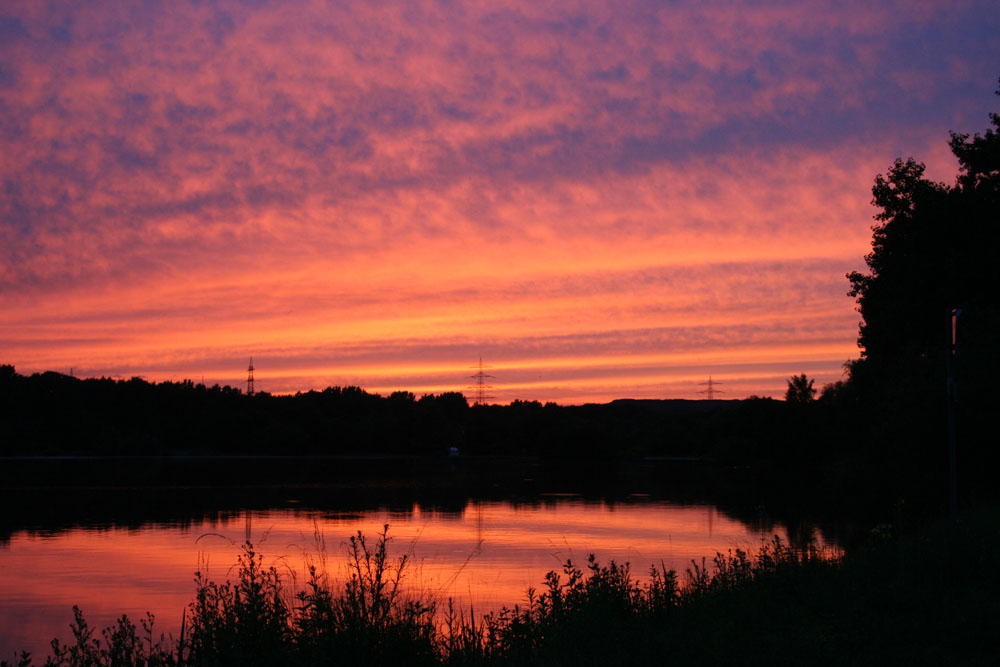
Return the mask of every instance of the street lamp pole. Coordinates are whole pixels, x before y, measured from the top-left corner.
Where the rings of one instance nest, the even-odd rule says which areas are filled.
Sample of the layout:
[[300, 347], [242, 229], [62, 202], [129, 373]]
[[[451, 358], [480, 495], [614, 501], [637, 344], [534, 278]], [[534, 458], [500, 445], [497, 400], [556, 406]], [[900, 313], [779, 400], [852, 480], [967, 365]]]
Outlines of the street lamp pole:
[[947, 393], [948, 458], [949, 462], [949, 506], [953, 533], [957, 529], [958, 513], [957, 474], [957, 438], [956, 429], [958, 396], [956, 376], [956, 368], [959, 349], [957, 340], [958, 324], [962, 310], [957, 308], [949, 309], [947, 321], [946, 371]]

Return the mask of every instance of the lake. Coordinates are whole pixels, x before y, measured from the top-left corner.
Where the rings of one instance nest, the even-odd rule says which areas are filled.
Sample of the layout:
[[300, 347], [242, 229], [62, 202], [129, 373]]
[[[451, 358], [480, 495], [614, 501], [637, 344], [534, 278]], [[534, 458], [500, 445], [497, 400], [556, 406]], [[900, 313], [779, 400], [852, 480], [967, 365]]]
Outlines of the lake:
[[[183, 609], [194, 597], [194, 572], [198, 569], [217, 582], [230, 577], [243, 544], [249, 537], [267, 565], [274, 565], [292, 588], [300, 587], [310, 563], [337, 579], [345, 576], [347, 539], [360, 531], [372, 541], [387, 523], [392, 556], [409, 555], [404, 578], [407, 591], [444, 602], [451, 597], [459, 608], [480, 613], [525, 602], [528, 587], [541, 588], [544, 575], [571, 559], [582, 566], [591, 552], [601, 561], [630, 562], [634, 575], [644, 577], [653, 563], [683, 572], [691, 563], [737, 547], [752, 551], [774, 535], [801, 547], [810, 540], [821, 548], [838, 549], [837, 532], [801, 516], [779, 519], [758, 503], [754, 493], [689, 466], [551, 466], [529, 461], [469, 464], [450, 461], [312, 461], [304, 471], [301, 460], [269, 459], [234, 461], [66, 461], [20, 464], [20, 486], [4, 488], [5, 506], [21, 508], [5, 515], [0, 530], [0, 657], [10, 658], [15, 649], [29, 650], [40, 659], [53, 636], [68, 640], [73, 604], [80, 606], [91, 625], [103, 628], [124, 612], [136, 623], [149, 610], [161, 632], [177, 634]], [[696, 490], [721, 484], [720, 501], [712, 503]], [[38, 477], [61, 480], [57, 488], [39, 483]], [[66, 484], [75, 473], [84, 484]]]

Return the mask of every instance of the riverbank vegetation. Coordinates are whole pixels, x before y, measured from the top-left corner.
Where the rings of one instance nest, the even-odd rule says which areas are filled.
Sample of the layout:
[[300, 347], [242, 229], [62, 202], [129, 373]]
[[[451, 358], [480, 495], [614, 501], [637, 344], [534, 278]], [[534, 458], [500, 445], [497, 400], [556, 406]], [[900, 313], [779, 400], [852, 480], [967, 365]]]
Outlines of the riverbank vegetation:
[[[313, 566], [304, 590], [294, 591], [248, 542], [238, 561], [235, 581], [218, 584], [197, 574], [197, 589], [178, 637], [158, 636], [152, 616], [135, 626], [126, 616], [100, 633], [87, 625], [83, 612], [75, 608], [70, 642], [54, 641], [45, 665], [299, 665], [322, 664], [391, 665], [707, 665], [724, 664], [765, 665], [990, 664], [994, 659], [993, 636], [1000, 620], [1000, 576], [994, 558], [1000, 547], [1000, 531], [988, 515], [966, 515], [957, 529], [942, 526], [897, 536], [890, 525], [874, 530], [867, 546], [841, 556], [792, 549], [775, 537], [752, 555], [738, 549], [715, 557], [712, 563], [695, 562], [683, 573], [657, 568], [637, 578], [625, 563], [602, 564], [592, 556], [584, 567], [567, 561], [561, 572], [549, 572], [540, 591], [528, 590], [522, 604], [481, 616], [434, 599], [421, 599], [406, 588], [407, 557], [391, 558], [385, 531], [372, 543], [359, 532], [347, 547], [350, 577], [338, 583]], [[3, 665], [41, 665], [24, 653]]]

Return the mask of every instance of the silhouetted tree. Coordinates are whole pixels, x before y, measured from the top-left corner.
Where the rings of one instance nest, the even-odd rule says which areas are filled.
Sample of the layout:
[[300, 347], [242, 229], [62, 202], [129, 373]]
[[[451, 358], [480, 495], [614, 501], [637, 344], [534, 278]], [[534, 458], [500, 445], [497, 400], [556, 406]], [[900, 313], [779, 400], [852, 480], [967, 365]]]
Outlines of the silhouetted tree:
[[836, 402], [844, 392], [845, 382], [843, 381], [836, 381], [838, 382], [829, 383], [823, 386], [820, 395], [820, 400], [827, 402]]
[[[996, 285], [1000, 284], [1000, 264], [996, 261], [1000, 226], [1000, 135], [990, 129], [983, 135], [951, 134], [950, 145], [961, 166], [955, 187], [932, 182], [924, 177], [925, 166], [911, 158], [905, 161], [897, 159], [886, 175], [876, 176], [872, 203], [881, 210], [874, 216], [878, 223], [873, 228], [872, 252], [865, 258], [870, 271], [866, 275], [857, 271], [847, 274], [852, 286], [849, 295], [856, 298], [862, 318], [858, 340], [863, 360], [887, 360], [893, 357], [941, 359], [944, 340], [944, 316], [949, 308], [991, 306], [997, 303]], [[1000, 114], [990, 114], [993, 124], [1000, 129]]]
[[965, 421], [969, 425], [986, 414], [997, 399], [993, 376], [999, 368], [995, 342], [1000, 313], [997, 287], [1000, 283], [1000, 136], [1000, 113], [989, 114], [994, 128], [981, 135], [951, 133], [950, 146], [959, 163], [959, 173], [952, 187], [926, 179], [924, 165], [912, 159], [896, 161], [886, 174], [876, 177], [872, 192], [876, 212], [871, 252], [866, 258], [868, 273], [854, 272], [847, 275], [862, 318], [858, 340], [862, 357], [848, 366], [851, 387], [838, 393], [852, 396], [876, 430], [876, 442], [891, 450], [912, 452], [922, 446], [926, 455], [939, 458], [938, 447], [944, 435], [946, 326], [953, 308], [963, 309], [958, 338], [962, 347], [959, 371]]
[[785, 400], [790, 403], [802, 404], [812, 402], [814, 399], [816, 391], [814, 388], [814, 380], [808, 379], [805, 373], [798, 375], [793, 375], [787, 382], [787, 387]]

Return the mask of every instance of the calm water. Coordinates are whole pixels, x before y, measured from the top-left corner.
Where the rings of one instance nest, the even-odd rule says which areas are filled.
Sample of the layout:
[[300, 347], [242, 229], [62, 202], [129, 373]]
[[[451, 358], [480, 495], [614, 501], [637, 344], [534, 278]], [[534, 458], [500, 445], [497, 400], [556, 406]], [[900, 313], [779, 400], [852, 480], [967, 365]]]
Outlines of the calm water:
[[[197, 501], [197, 512], [184, 504], [194, 492], [181, 488], [160, 490], [146, 507], [138, 500], [151, 494], [146, 490], [128, 490], [111, 496], [78, 493], [28, 520], [11, 524], [0, 536], [0, 657], [9, 658], [16, 649], [30, 650], [38, 657], [47, 654], [50, 638], [68, 639], [73, 604], [80, 606], [91, 625], [103, 628], [124, 612], [135, 622], [148, 610], [154, 614], [160, 631], [177, 634], [182, 611], [194, 596], [193, 572], [200, 570], [216, 581], [227, 579], [246, 536], [293, 587], [302, 582], [308, 564], [315, 564], [335, 578], [344, 577], [346, 539], [360, 530], [372, 539], [388, 522], [392, 555], [410, 554], [405, 580], [410, 591], [443, 601], [450, 597], [467, 610], [471, 605], [477, 614], [524, 601], [528, 587], [540, 588], [545, 572], [559, 568], [569, 558], [582, 565], [591, 552], [602, 561], [629, 561], [635, 574], [643, 577], [654, 563], [683, 572], [690, 562], [738, 547], [752, 550], [775, 533], [788, 540], [788, 527], [752, 510], [738, 514], [709, 503], [671, 500], [658, 493], [626, 493], [619, 486], [613, 498], [589, 498], [576, 493], [535, 488], [530, 496], [507, 500], [481, 496], [511, 494], [507, 487], [493, 494], [434, 495], [375, 484], [355, 489], [242, 489], [239, 493], [223, 489]], [[793, 528], [792, 542], [813, 538], [822, 547], [831, 541], [816, 528], [800, 522]], [[211, 508], [228, 495], [236, 495], [224, 511]], [[624, 484], [647, 490], [649, 485], [631, 480]], [[379, 495], [391, 495], [391, 501], [378, 503]], [[317, 494], [329, 502], [315, 502]]]

